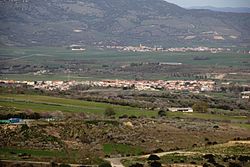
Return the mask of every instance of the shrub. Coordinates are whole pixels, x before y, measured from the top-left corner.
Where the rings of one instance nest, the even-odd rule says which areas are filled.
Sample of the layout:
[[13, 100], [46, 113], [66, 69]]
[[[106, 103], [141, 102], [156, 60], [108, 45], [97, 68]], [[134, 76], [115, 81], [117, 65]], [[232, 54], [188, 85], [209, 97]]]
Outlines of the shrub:
[[161, 117], [165, 117], [166, 115], [166, 111], [162, 110], [161, 109], [158, 113], [158, 116]]
[[59, 167], [72, 167], [70, 165], [66, 164], [60, 164]]
[[212, 127], [215, 129], [218, 129], [219, 127], [220, 126], [216, 125]]
[[143, 164], [137, 163], [133, 164], [128, 167], [143, 167]]
[[165, 151], [164, 150], [160, 148], [157, 149], [152, 152], [156, 153], [160, 153]]
[[128, 117], [130, 118], [128, 119], [136, 119], [138, 118], [134, 115], [132, 115]]
[[127, 116], [129, 115], [125, 114], [121, 116], [120, 115], [119, 119], [124, 119], [129, 117]]
[[153, 161], [160, 160], [160, 157], [156, 155], [151, 154], [148, 158], [147, 160]]
[[29, 129], [28, 125], [26, 124], [25, 124], [21, 126], [21, 131], [25, 131]]
[[115, 112], [113, 108], [111, 107], [109, 107], [105, 109], [104, 115], [108, 117], [114, 116], [115, 114]]
[[192, 107], [193, 110], [197, 112], [201, 112], [204, 113], [208, 111], [208, 104], [205, 102], [198, 102], [194, 103], [194, 105]]
[[217, 163], [216, 162], [214, 158], [214, 155], [212, 154], [207, 154], [202, 157], [208, 160], [206, 161], [213, 164]]
[[154, 167], [161, 167], [162, 166], [160, 162], [156, 161], [153, 162], [149, 164], [151, 165], [149, 166]]
[[238, 160], [242, 162], [246, 162], [250, 161], [250, 156], [246, 156], [240, 155], [238, 159]]
[[229, 163], [229, 167], [240, 167], [242, 166], [237, 163], [231, 162]]
[[108, 162], [104, 162], [100, 164], [99, 167], [112, 167], [110, 163]]

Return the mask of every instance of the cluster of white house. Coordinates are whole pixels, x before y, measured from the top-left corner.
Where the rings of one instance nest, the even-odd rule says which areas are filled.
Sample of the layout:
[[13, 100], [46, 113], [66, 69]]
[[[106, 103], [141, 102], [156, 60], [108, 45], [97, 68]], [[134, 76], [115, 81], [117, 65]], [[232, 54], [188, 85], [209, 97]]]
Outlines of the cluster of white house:
[[104, 81], [99, 81], [91, 82], [90, 84], [94, 86], [107, 87], [129, 88], [133, 88], [139, 90], [157, 90], [161, 89], [170, 90], [189, 91], [197, 92], [202, 91], [213, 91], [215, 88], [215, 82], [213, 81], [204, 81], [194, 80], [190, 81], [178, 80], [167, 81], [159, 80], [155, 81], [143, 80], [138, 81], [136, 80], [102, 80]]
[[[199, 47], [189, 47], [171, 48], [156, 47], [153, 47], [145, 46], [141, 44], [138, 46], [106, 46], [106, 48], [111, 49], [117, 49], [121, 51], [125, 51], [142, 52], [153, 52], [157, 51], [172, 52], [190, 52], [188, 51], [195, 52], [208, 52], [215, 53], [225, 51], [230, 51], [230, 49], [218, 48], [213, 48], [201, 46]], [[102, 47], [104, 47], [103, 45]]]
[[143, 80], [139, 81], [135, 80], [113, 80], [91, 81], [80, 81], [82, 82], [76, 81], [24, 81], [4, 80], [0, 80], [0, 83], [8, 83], [25, 84], [34, 87], [35, 89], [52, 90], [59, 90], [64, 91], [69, 89], [74, 86], [79, 85], [85, 85], [93, 87], [103, 87], [124, 88], [135, 89], [140, 91], [145, 90], [167, 90], [188, 91], [194, 92], [207, 91], [213, 91], [215, 88], [215, 82], [213, 81], [200, 81], [196, 80], [190, 81], [179, 80], [167, 81], [159, 80], [155, 81]]

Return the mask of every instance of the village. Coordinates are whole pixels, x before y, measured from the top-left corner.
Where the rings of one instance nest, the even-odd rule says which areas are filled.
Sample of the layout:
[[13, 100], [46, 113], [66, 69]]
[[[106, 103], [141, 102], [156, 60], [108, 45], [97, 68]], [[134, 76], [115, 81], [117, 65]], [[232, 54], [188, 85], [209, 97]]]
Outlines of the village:
[[99, 46], [102, 48], [112, 49], [116, 49], [120, 51], [124, 51], [141, 52], [204, 52], [217, 53], [221, 52], [230, 51], [230, 49], [228, 48], [214, 48], [202, 46], [196, 47], [188, 47], [170, 48], [164, 48], [160, 46], [148, 47], [150, 46], [145, 46], [141, 44], [138, 46]]
[[[52, 90], [66, 91], [70, 89], [75, 86], [79, 86], [79, 85], [91, 87], [108, 88], [120, 88], [125, 90], [130, 89], [141, 91], [158, 91], [162, 90], [169, 91], [178, 91], [194, 93], [198, 94], [202, 92], [220, 92], [220, 88], [216, 82], [211, 80], [170, 80], [166, 81], [162, 80], [121, 80], [115, 79], [117, 80], [111, 80], [89, 81], [77, 81], [73, 80], [69, 81], [26, 81], [4, 80], [0, 80], [0, 84], [23, 84], [34, 88], [32, 89], [54, 91]], [[250, 99], [250, 91], [244, 91], [240, 93], [240, 98], [248, 100]], [[224, 83], [221, 84], [224, 85]]]
[[141, 91], [145, 90], [149, 90], [153, 91], [162, 90], [185, 91], [188, 91], [196, 93], [198, 93], [201, 91], [211, 91], [215, 90], [215, 82], [213, 81], [204, 81], [192, 80], [194, 81], [174, 80], [167, 81], [159, 80], [155, 81], [145, 80], [139, 80], [141, 81], [133, 80], [112, 80], [90, 81], [24, 81], [4, 80], [0, 80], [0, 83], [7, 84], [25, 84], [29, 86], [31, 86], [35, 89], [48, 90], [56, 90], [65, 91], [76, 85], [84, 85], [92, 87], [102, 87], [107, 88], [109, 87], [114, 88], [133, 89]]

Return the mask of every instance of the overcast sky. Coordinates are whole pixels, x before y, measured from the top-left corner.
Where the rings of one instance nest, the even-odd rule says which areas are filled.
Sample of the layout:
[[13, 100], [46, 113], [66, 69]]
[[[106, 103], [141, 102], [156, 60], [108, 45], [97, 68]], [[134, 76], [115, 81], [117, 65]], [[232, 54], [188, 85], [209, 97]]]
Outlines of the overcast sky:
[[183, 7], [200, 6], [205, 6], [222, 7], [250, 7], [250, 0], [166, 0], [166, 1], [177, 4], [178, 5]]

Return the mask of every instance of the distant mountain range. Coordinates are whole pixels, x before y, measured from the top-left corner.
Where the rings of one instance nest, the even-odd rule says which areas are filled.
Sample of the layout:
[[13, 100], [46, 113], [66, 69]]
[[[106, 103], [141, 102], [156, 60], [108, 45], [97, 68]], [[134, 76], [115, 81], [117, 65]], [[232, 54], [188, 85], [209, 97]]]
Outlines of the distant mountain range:
[[240, 45], [249, 46], [250, 42], [250, 14], [246, 13], [227, 13], [196, 9], [188, 10], [162, 0], [41, 0], [4, 0], [0, 2], [0, 45], [29, 46], [67, 46], [72, 44], [91, 45], [136, 45], [140, 44], [151, 45], [174, 46], [185, 46], [210, 45], [217, 46]]
[[214, 11], [222, 12], [226, 12], [239, 13], [250, 13], [250, 8], [244, 7], [232, 8], [234, 7], [227, 7], [221, 8], [209, 6], [193, 6], [195, 7], [191, 7], [187, 9], [206, 9]]

